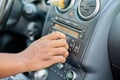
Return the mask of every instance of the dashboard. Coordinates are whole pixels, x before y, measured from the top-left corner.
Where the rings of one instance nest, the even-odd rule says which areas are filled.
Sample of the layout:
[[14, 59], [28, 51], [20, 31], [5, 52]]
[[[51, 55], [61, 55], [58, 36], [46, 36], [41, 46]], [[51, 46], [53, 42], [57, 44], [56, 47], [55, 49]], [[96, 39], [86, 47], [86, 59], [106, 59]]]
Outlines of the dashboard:
[[[59, 31], [65, 33], [67, 36], [67, 40], [70, 46], [69, 51], [70, 54], [66, 63], [64, 64], [57, 64], [47, 69], [48, 73], [50, 73], [50, 75], [54, 75], [52, 77], [48, 75], [48, 76], [47, 80], [56, 80], [54, 79], [63, 80], [82, 80], [86, 79], [93, 80], [101, 80], [100, 75], [102, 75], [103, 79], [106, 80], [112, 80], [111, 74], [110, 72], [106, 72], [104, 73], [108, 75], [103, 75], [104, 69], [108, 69], [106, 71], [110, 71], [109, 68], [110, 70], [109, 62], [106, 62], [106, 67], [105, 65], [101, 65], [104, 67], [100, 68], [98, 65], [100, 64], [95, 64], [96, 62], [93, 61], [94, 59], [98, 57], [97, 55], [101, 54], [101, 57], [104, 52], [100, 53], [102, 52], [99, 53], [98, 48], [99, 50], [100, 46], [97, 48], [97, 46], [98, 42], [97, 44], [93, 43], [95, 47], [94, 48], [96, 47], [96, 49], [93, 51], [92, 52], [88, 50], [88, 52], [87, 53], [87, 49], [90, 43], [91, 38], [94, 33], [96, 26], [102, 12], [105, 8], [107, 3], [105, 2], [108, 2], [104, 0], [98, 1], [100, 0], [69, 0], [68, 5], [66, 8], [55, 7], [53, 6], [49, 9], [45, 23], [42, 35], [45, 35], [50, 33], [54, 31]], [[92, 75], [90, 75], [95, 73], [97, 69], [101, 71], [95, 74], [99, 76], [99, 77]], [[104, 57], [103, 61], [108, 58], [106, 58]], [[96, 61], [98, 59], [94, 60]], [[102, 61], [101, 59], [100, 63]], [[52, 13], [51, 11], [52, 9]], [[91, 55], [91, 59], [90, 57]], [[87, 59], [87, 63], [86, 61]], [[91, 61], [92, 60], [92, 63]], [[94, 68], [93, 66], [94, 65]], [[61, 67], [62, 66], [64, 67]], [[96, 66], [96, 69], [95, 67]], [[59, 68], [60, 67], [62, 68]]]
[[[50, 68], [43, 69], [38, 71], [23, 73], [28, 79], [33, 80], [118, 80], [120, 79], [119, 75], [120, 71], [120, 61], [119, 57], [120, 49], [120, 36], [119, 38], [120, 30], [120, 26], [119, 28], [120, 22], [120, 1], [118, 0], [65, 0], [64, 3], [64, 7], [61, 7], [61, 6], [60, 2], [56, 3], [55, 3], [49, 1], [57, 1], [55, 0], [22, 0], [22, 5], [21, 9], [19, 9], [20, 14], [17, 14], [20, 17], [15, 18], [11, 15], [6, 23], [5, 33], [6, 31], [11, 32], [15, 34], [19, 34], [20, 36], [24, 36], [24, 41], [23, 41], [25, 45], [21, 45], [22, 47], [24, 46], [24, 48], [28, 46], [35, 40], [43, 36], [53, 32], [55, 31], [59, 31], [67, 35], [67, 41], [69, 45], [69, 55], [66, 62], [64, 64], [58, 63], [49, 67]], [[13, 10], [12, 15], [16, 13]], [[14, 20], [16, 21], [12, 22], [13, 18]], [[1, 49], [5, 48], [3, 47], [5, 46], [1, 46], [4, 48], [0, 48]], [[61, 0], [56, 0], [59, 1], [63, 1]], [[10, 27], [13, 26], [14, 24], [14, 27]], [[17, 1], [16, 4], [18, 4]], [[2, 40], [1, 37], [0, 40]]]

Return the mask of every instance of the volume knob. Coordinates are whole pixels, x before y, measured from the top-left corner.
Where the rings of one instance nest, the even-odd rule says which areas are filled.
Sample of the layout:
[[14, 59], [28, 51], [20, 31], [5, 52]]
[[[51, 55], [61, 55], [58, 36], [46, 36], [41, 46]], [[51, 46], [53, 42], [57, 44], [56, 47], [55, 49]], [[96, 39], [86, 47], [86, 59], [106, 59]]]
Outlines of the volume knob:
[[32, 80], [46, 80], [48, 76], [48, 71], [45, 69], [41, 69], [43, 70], [36, 71], [34, 74], [34, 79]]
[[69, 80], [76, 80], [77, 79], [77, 75], [75, 71], [71, 70], [69, 70], [66, 75], [66, 79]]

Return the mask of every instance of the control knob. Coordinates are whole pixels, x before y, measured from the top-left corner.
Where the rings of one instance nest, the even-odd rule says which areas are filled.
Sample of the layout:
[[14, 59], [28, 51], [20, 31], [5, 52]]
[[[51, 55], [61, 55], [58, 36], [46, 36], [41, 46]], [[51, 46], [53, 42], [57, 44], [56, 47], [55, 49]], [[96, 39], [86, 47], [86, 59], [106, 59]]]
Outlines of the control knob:
[[66, 79], [69, 80], [76, 80], [77, 78], [77, 73], [75, 71], [71, 70], [69, 70], [66, 75]]
[[46, 69], [42, 69], [42, 70], [37, 71], [34, 73], [34, 77], [33, 80], [46, 80], [48, 76], [48, 71]]

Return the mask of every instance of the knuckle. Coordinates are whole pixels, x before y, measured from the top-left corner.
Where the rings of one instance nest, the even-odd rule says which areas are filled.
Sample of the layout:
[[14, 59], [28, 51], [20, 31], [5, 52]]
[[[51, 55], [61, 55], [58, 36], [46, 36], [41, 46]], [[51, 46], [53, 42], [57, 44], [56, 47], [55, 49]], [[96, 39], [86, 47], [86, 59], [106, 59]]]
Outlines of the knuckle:
[[67, 50], [66, 49], [66, 58], [69, 54]]
[[64, 46], [65, 44], [65, 48], [68, 49], [69, 47], [69, 46], [66, 40], [64, 39], [62, 43], [63, 43]]
[[47, 51], [51, 51], [51, 47], [52, 49], [51, 45], [52, 46], [50, 42], [46, 42], [48, 43], [45, 43], [43, 49], [45, 49]]
[[66, 38], [66, 35], [64, 33], [57, 31], [56, 30], [55, 35], [61, 36], [65, 38]]
[[46, 44], [47, 47], [51, 47], [51, 42], [49, 40]]
[[64, 39], [65, 41], [66, 46], [68, 44], [66, 39]]
[[56, 32], [57, 37], [58, 36], [61, 36], [63, 34], [59, 32]]
[[65, 50], [64, 53], [64, 54], [66, 58], [69, 54], [67, 50]]
[[53, 34], [58, 35], [61, 33], [59, 31], [55, 31], [54, 33], [53, 31]]
[[63, 57], [61, 61], [63, 63], [67, 60]]
[[66, 50], [63, 46], [60, 50], [61, 51], [64, 53], [66, 52]]
[[56, 61], [55, 59], [56, 63], [60, 63], [58, 62], [63, 63], [66, 61], [66, 60], [64, 56], [59, 56], [57, 59]]
[[62, 39], [65, 44], [67, 42], [66, 39]]
[[66, 45], [66, 48], [68, 51], [69, 47], [68, 42]]
[[66, 40], [66, 35], [62, 33], [62, 35]]
[[67, 52], [66, 48], [62, 47], [64, 48], [61, 48], [61, 52], [62, 50], [65, 54]]
[[65, 45], [65, 46], [68, 51], [69, 47], [68, 43], [65, 44]]
[[61, 42], [62, 44], [66, 45], [67, 43], [68, 42], [64, 39], [62, 39]]
[[60, 56], [60, 57], [61, 62], [64, 58], [63, 56]]

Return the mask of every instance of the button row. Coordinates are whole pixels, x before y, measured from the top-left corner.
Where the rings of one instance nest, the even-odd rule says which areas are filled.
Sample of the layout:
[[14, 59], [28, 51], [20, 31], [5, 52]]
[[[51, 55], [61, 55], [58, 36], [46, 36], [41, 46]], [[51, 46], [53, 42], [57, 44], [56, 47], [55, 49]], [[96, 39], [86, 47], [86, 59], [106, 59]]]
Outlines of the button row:
[[75, 54], [79, 54], [80, 44], [80, 43], [68, 37], [67, 36], [67, 41], [69, 45], [69, 51]]
[[[69, 51], [75, 54], [79, 54], [80, 44], [81, 43], [73, 39], [71, 39], [71, 38], [67, 36], [67, 40], [69, 47]], [[48, 34], [49, 33], [54, 32], [54, 30], [49, 30]]]
[[61, 63], [57, 63], [59, 64], [56, 64], [50, 67], [49, 69], [57, 75], [64, 80], [67, 80], [65, 79], [69, 80], [67, 79], [70, 78], [72, 76], [74, 75], [69, 76], [71, 75], [69, 75], [70, 72], [68, 71], [73, 71], [73, 69], [68, 63], [62, 64], [62, 68], [58, 67], [61, 66]]

